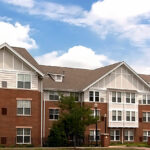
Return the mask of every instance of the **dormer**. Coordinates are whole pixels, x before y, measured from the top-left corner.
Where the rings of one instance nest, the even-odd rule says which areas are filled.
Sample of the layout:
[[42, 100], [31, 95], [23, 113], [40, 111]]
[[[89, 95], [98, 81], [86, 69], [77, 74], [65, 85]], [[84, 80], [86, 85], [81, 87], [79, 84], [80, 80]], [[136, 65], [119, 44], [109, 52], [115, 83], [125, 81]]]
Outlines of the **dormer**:
[[48, 73], [49, 76], [56, 82], [62, 82], [64, 77], [64, 74], [58, 74]]

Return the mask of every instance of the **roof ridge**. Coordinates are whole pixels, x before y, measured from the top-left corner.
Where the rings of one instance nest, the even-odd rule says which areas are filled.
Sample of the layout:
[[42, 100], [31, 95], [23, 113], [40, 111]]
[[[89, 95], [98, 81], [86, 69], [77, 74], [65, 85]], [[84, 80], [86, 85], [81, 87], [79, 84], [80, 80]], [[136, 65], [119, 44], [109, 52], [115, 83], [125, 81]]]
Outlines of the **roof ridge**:
[[122, 63], [124, 61], [120, 62], [119, 62], [105, 66], [100, 67], [95, 69], [91, 69], [81, 68], [67, 67], [59, 66], [55, 66], [43, 65], [39, 64], [39, 66], [44, 67], [54, 67], [61, 68], [72, 69], [85, 70], [93, 71], [107, 67], [108, 67], [118, 64]]

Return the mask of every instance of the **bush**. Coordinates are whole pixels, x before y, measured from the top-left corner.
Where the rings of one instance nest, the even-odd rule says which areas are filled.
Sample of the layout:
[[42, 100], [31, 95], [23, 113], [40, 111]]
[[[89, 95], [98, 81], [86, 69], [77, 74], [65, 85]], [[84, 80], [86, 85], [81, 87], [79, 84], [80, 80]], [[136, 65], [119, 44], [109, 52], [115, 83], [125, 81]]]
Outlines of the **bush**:
[[0, 148], [4, 148], [5, 146], [0, 144]]
[[52, 129], [51, 128], [50, 135], [48, 137], [47, 146], [54, 147], [66, 146], [68, 144], [67, 141], [68, 141], [65, 133], [64, 132], [64, 128], [63, 130], [64, 127], [58, 124], [55, 124]]
[[120, 145], [126, 145], [121, 143], [123, 142], [111, 142], [110, 144], [111, 146]]

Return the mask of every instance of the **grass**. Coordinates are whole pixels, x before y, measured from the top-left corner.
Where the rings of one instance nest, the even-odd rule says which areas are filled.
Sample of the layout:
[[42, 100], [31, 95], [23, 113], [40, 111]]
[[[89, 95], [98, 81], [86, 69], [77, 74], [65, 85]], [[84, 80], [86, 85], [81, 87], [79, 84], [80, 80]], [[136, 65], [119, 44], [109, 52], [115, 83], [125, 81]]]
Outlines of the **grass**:
[[[133, 150], [132, 148], [0, 148], [0, 150]], [[134, 150], [137, 150], [135, 148]]]
[[123, 144], [120, 142], [114, 142], [109, 145], [114, 146], [119, 146], [124, 145], [128, 147], [150, 147], [146, 142], [134, 143], [123, 143]]

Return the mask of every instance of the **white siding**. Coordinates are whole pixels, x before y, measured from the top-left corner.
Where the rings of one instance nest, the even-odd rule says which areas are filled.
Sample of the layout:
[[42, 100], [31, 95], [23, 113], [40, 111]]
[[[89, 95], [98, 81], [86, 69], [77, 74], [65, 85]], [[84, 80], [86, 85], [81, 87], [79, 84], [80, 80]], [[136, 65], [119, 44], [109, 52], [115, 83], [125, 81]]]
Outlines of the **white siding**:
[[[150, 91], [148, 87], [125, 66], [123, 65], [121, 66], [108, 75], [103, 79], [96, 83], [87, 90], [84, 93], [84, 100], [85, 102], [89, 102], [89, 91], [98, 91], [101, 93], [100, 96], [104, 97], [106, 103], [107, 101], [108, 105], [108, 111], [107, 109], [109, 116], [108, 114], [109, 119], [108, 124], [109, 127], [132, 127], [137, 128], [138, 126], [138, 106], [139, 100], [143, 99], [142, 98], [142, 94], [145, 93], [149, 93], [150, 95]], [[120, 89], [120, 90], [122, 93], [122, 103], [112, 103], [112, 101], [111, 90], [107, 90], [109, 89], [113, 89], [117, 91]], [[126, 98], [125, 96], [126, 90], [131, 91], [131, 93], [135, 91], [137, 91], [136, 94], [135, 104], [126, 104]], [[112, 121], [112, 110], [121, 110], [122, 112], [122, 121]], [[126, 121], [126, 112], [127, 110], [131, 111], [135, 111], [136, 119], [136, 121]]]
[[0, 89], [2, 86], [2, 81], [7, 81], [7, 88], [17, 88], [17, 77], [18, 73], [27, 74], [31, 74], [31, 89], [34, 90], [40, 90], [38, 84], [38, 74], [32, 69], [24, 63], [23, 62], [23, 61], [16, 56], [7, 49], [3, 49], [5, 48], [1, 49], [0, 50]]
[[101, 80], [97, 83], [92, 86], [91, 88], [107, 88], [126, 89], [133, 90], [145, 91], [149, 91], [149, 90], [142, 81], [141, 81], [128, 69], [124, 66], [121, 66], [110, 74], [105, 77], [105, 78]]

